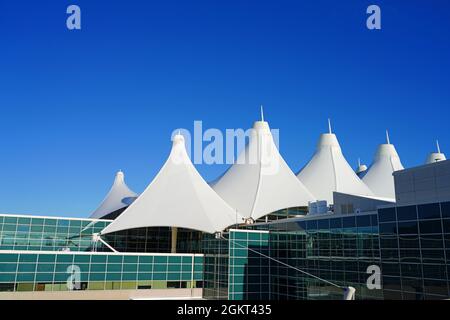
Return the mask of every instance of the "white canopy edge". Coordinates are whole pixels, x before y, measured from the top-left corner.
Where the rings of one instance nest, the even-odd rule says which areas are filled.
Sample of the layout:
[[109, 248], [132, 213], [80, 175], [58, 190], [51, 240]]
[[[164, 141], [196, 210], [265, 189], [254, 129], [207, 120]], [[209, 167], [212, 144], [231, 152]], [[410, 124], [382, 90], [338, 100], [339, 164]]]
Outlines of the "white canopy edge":
[[212, 183], [213, 189], [229, 204], [247, 218], [257, 219], [278, 210], [294, 207], [307, 206], [309, 201], [315, 201], [314, 197], [309, 191], [295, 176], [280, 154], [274, 140], [267, 121], [256, 121], [249, 135], [249, 142], [240, 154], [235, 162], [225, 173], [222, 177]]
[[95, 219], [101, 218], [113, 212], [123, 208], [129, 205], [138, 195], [134, 192], [126, 185], [124, 173], [120, 169], [116, 174], [114, 182], [110, 190], [104, 199], [96, 210], [91, 214], [90, 218]]
[[179, 134], [174, 136], [172, 149], [168, 159], [157, 175], [141, 195], [114, 221], [103, 230], [102, 235], [128, 229], [147, 227], [178, 227], [212, 233], [219, 232], [232, 225], [243, 222], [240, 214], [221, 199], [203, 179], [193, 165], [187, 153], [183, 136]]

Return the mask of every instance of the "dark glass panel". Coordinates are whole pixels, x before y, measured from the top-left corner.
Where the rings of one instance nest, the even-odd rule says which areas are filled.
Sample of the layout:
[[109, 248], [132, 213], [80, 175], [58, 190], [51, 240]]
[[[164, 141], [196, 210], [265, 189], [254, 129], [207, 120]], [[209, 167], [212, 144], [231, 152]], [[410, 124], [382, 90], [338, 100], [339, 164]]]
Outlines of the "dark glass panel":
[[422, 271], [421, 264], [415, 264], [411, 263], [407, 264], [403, 263], [401, 265], [401, 271], [402, 277], [410, 277], [421, 278], [422, 276]]
[[422, 257], [423, 263], [444, 263], [445, 261], [445, 255], [444, 250], [434, 249], [422, 249], [421, 254], [422, 252]]
[[399, 237], [399, 244], [400, 248], [404, 248], [419, 249], [420, 247], [419, 240], [419, 236], [417, 235], [403, 235]]
[[420, 221], [419, 228], [420, 226], [420, 232], [421, 234], [425, 234], [442, 233], [442, 229], [441, 220], [431, 220], [427, 221]]
[[445, 296], [448, 296], [448, 290], [446, 281], [424, 279], [424, 289], [425, 293], [430, 294]]
[[[418, 300], [422, 299], [423, 291], [423, 280], [420, 278], [414, 278], [402, 277], [402, 289], [404, 292], [404, 299], [409, 299]], [[406, 291], [406, 296], [405, 294]]]
[[319, 220], [318, 221], [318, 229], [329, 229], [329, 219], [321, 219]]
[[398, 233], [401, 234], [418, 234], [418, 226], [417, 221], [410, 221], [406, 222], [399, 222], [398, 225]]
[[306, 224], [307, 230], [317, 230], [317, 220], [313, 220], [311, 221], [307, 221], [307, 226]]
[[445, 233], [449, 233], [450, 235], [450, 219], [443, 219], [442, 221], [443, 227], [443, 232]]
[[371, 226], [371, 216], [369, 215], [365, 215], [363, 216], [358, 216], [356, 217], [356, 221], [357, 227], [364, 227]]
[[423, 278], [439, 279], [446, 280], [446, 266], [443, 264], [423, 264]]
[[396, 218], [395, 207], [391, 207], [393, 208], [387, 208], [379, 209], [378, 212], [378, 216], [379, 222], [387, 222], [396, 221]]
[[334, 229], [338, 228], [342, 228], [342, 219], [340, 218], [332, 218], [334, 219], [330, 219], [330, 228], [336, 228]]
[[381, 251], [381, 255], [382, 261], [398, 261], [399, 259], [399, 254], [398, 250], [394, 249], [384, 249], [382, 250]]
[[441, 213], [443, 218], [450, 218], [450, 202], [445, 202], [441, 203]]
[[377, 226], [378, 224], [378, 216], [374, 214], [375, 215], [371, 215], [371, 220], [372, 226]]
[[397, 224], [395, 223], [380, 223], [379, 228], [379, 233], [382, 234], [396, 234], [397, 232]]
[[351, 228], [356, 227], [355, 218], [354, 216], [350, 217], [347, 217], [343, 218], [343, 227], [346, 228]]
[[416, 206], [405, 206], [401, 207], [397, 207], [397, 215], [398, 221], [415, 220], [417, 220], [417, 215]]
[[418, 205], [418, 215], [419, 219], [439, 219], [441, 218], [440, 211], [440, 207], [439, 203], [431, 203], [433, 204], [428, 204]]
[[386, 248], [392, 248], [397, 249], [398, 247], [398, 240], [397, 236], [393, 235], [394, 236], [381, 236], [380, 238], [380, 242], [381, 248], [385, 249]]
[[383, 276], [383, 288], [389, 290], [396, 290], [400, 291], [401, 289], [401, 284], [400, 277], [395, 277]]
[[400, 275], [400, 265], [397, 263], [382, 263], [382, 269], [381, 273], [384, 275], [389, 276], [395, 276], [399, 277]]
[[401, 249], [400, 252], [400, 261], [406, 263], [410, 262], [415, 263], [420, 263], [421, 261], [421, 257], [420, 252], [419, 250], [409, 249]]
[[421, 235], [420, 240], [421, 246], [422, 248], [437, 249], [443, 249], [444, 245], [443, 238], [441, 234], [437, 234], [439, 235]]

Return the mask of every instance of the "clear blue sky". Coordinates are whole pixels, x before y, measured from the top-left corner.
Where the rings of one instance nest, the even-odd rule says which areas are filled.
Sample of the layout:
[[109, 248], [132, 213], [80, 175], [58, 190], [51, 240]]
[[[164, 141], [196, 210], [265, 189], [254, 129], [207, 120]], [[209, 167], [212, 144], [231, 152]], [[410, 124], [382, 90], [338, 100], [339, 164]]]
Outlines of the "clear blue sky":
[[[369, 165], [377, 144], [384, 142], [384, 131], [387, 127], [405, 166], [414, 166], [422, 163], [438, 137], [442, 150], [450, 154], [449, 110], [450, 106], [450, 2], [446, 0], [411, 0], [383, 1], [379, 0], [301, 1], [226, 0], [160, 1], [38, 0], [34, 1], [1, 1], [0, 6], [0, 166], [2, 170], [0, 182], [0, 212], [87, 217], [108, 191], [116, 169], [124, 170], [129, 187], [140, 193], [158, 171], [168, 155], [171, 131], [180, 126], [192, 130], [193, 120], [202, 120], [205, 128], [248, 128], [259, 116], [259, 105], [264, 104], [266, 118], [273, 128], [279, 128], [281, 153], [294, 171], [300, 169], [311, 156], [320, 133], [327, 131], [326, 119], [330, 116], [347, 160], [354, 166], [359, 156]], [[379, 4], [382, 10], [382, 31], [370, 31], [365, 28], [366, 9], [369, 4]], [[82, 12], [82, 31], [69, 31], [66, 27], [66, 7], [71, 4], [80, 5]], [[227, 167], [202, 165], [197, 168], [207, 180], [215, 179]]]

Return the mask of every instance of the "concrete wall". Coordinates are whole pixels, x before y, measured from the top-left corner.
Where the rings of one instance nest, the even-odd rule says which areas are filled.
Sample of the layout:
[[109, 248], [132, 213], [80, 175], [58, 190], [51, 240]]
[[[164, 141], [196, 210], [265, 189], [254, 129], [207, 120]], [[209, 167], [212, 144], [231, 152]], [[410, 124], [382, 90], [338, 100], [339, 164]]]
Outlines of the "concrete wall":
[[74, 291], [56, 291], [15, 292], [0, 292], [0, 300], [131, 300], [157, 300], [174, 299], [179, 300], [202, 299], [202, 289], [153, 289], [151, 290], [96, 290]]
[[420, 203], [426, 203], [450, 201], [450, 160], [446, 160], [405, 170], [394, 172], [394, 176], [396, 195], [397, 205], [404, 205]]
[[392, 204], [395, 202], [391, 202], [383, 200], [354, 195], [347, 194], [343, 193], [335, 192], [333, 193], [334, 201], [334, 214], [346, 214], [350, 213], [363, 212], [376, 211], [379, 206]]

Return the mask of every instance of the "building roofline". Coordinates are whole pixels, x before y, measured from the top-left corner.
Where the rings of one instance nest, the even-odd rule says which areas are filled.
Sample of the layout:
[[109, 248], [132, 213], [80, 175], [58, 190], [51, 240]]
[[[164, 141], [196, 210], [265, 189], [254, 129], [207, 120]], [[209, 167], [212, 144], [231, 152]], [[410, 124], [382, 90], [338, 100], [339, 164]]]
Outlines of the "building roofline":
[[93, 221], [102, 221], [111, 222], [114, 220], [102, 219], [82, 218], [72, 217], [52, 216], [46, 216], [36, 215], [28, 214], [30, 215], [22, 214], [12, 214], [0, 213], [0, 216], [14, 217], [27, 218], [36, 218], [53, 219], [57, 219], [74, 220]]

